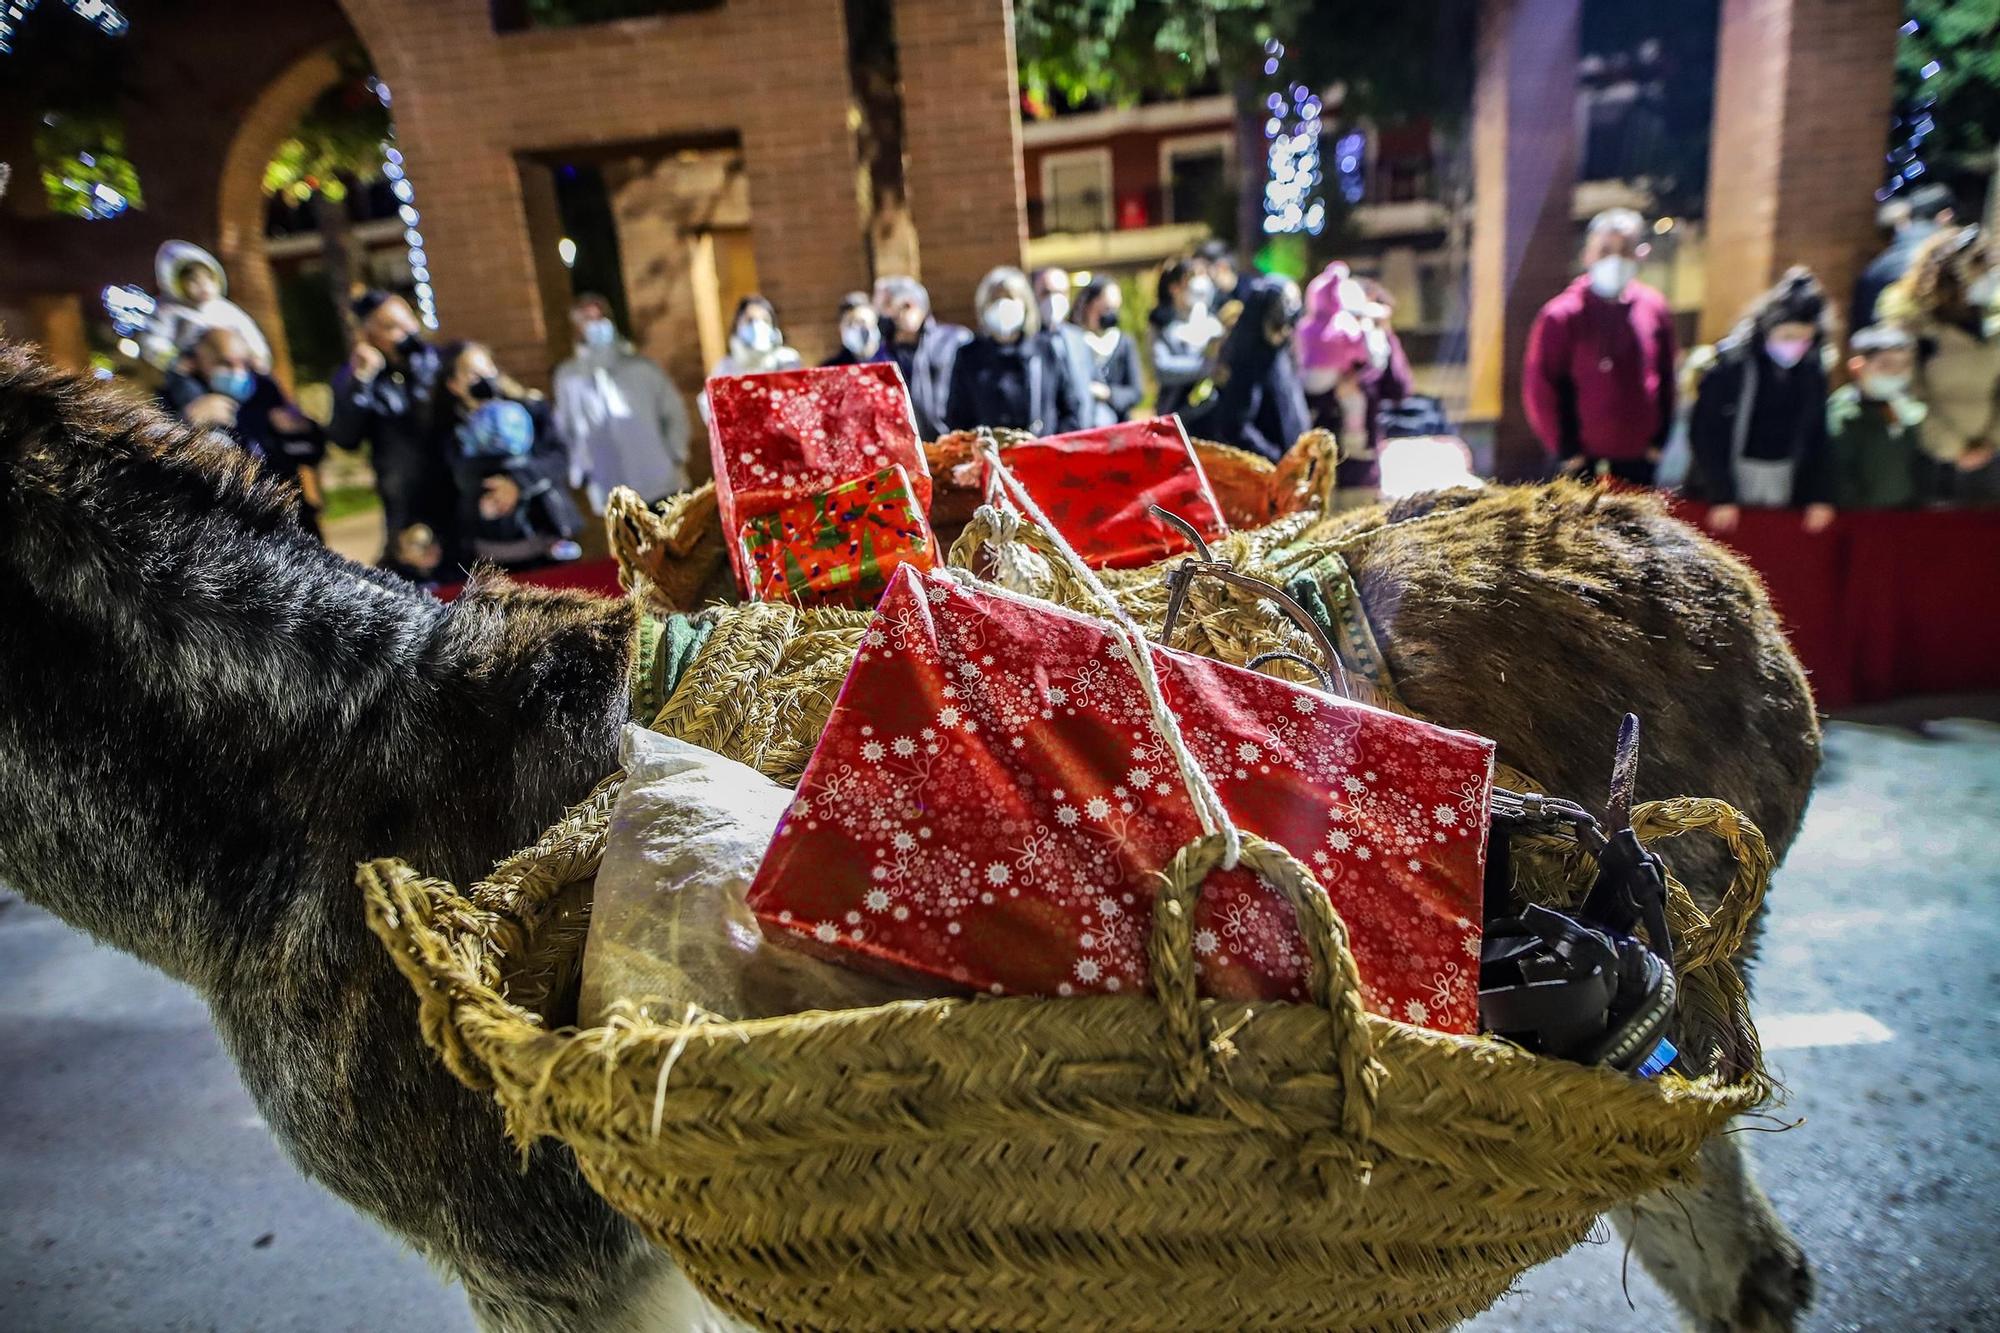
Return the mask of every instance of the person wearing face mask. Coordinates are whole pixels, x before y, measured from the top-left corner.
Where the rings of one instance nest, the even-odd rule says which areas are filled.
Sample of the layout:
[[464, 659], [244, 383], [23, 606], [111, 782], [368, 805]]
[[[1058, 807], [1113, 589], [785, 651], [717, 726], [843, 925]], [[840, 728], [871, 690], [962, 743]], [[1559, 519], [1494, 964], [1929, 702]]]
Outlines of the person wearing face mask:
[[1157, 302], [1150, 315], [1151, 359], [1158, 389], [1154, 411], [1158, 416], [1182, 412], [1199, 386], [1207, 382], [1214, 364], [1214, 353], [1223, 329], [1213, 313], [1215, 292], [1204, 266], [1190, 259], [1171, 261], [1160, 271]]
[[1914, 390], [1928, 408], [1920, 439], [1939, 479], [1939, 496], [1961, 504], [2000, 504], [2000, 386], [2000, 266], [1977, 227], [1941, 232], [1920, 248], [1909, 272], [1883, 295], [1880, 305], [1886, 317], [1905, 323], [1917, 340], [1918, 356]]
[[448, 564], [464, 566], [477, 559], [515, 568], [576, 559], [582, 551], [574, 539], [584, 522], [567, 488], [568, 452], [554, 430], [543, 399], [501, 373], [488, 347], [471, 341], [448, 344], [439, 354], [443, 367], [433, 428], [436, 451], [449, 460], [459, 502], [453, 539], [445, 542]]
[[1122, 291], [1115, 280], [1101, 275], [1093, 277], [1076, 295], [1075, 325], [1081, 336], [1089, 359], [1088, 399], [1085, 404], [1085, 426], [1111, 425], [1127, 419], [1145, 393], [1137, 351], [1132, 339], [1124, 334], [1119, 323], [1122, 310]]
[[987, 273], [974, 296], [980, 325], [973, 339], [958, 351], [953, 366], [944, 422], [949, 430], [968, 430], [983, 426], [1016, 429], [1042, 436], [1078, 429], [1082, 415], [1082, 387], [1074, 383], [1067, 360], [1056, 343], [1040, 325], [1040, 314], [1029, 279], [1020, 269], [1003, 266]]
[[570, 448], [570, 486], [585, 489], [593, 512], [602, 515], [612, 489], [626, 485], [650, 503], [686, 489], [690, 426], [683, 397], [661, 367], [620, 336], [607, 298], [586, 292], [574, 300], [569, 317], [578, 338], [573, 355], [555, 370], [553, 391], [556, 432]]
[[[1092, 382], [1094, 374], [1093, 357], [1082, 328], [1071, 321], [1073, 280], [1069, 271], [1056, 267], [1044, 267], [1034, 271], [1031, 276], [1041, 327], [1065, 362], [1066, 375], [1072, 384], [1088, 387]], [[1090, 402], [1087, 397], [1080, 408], [1085, 422], [1091, 418]]]
[[1834, 391], [1828, 402], [1828, 430], [1834, 461], [1836, 503], [1841, 510], [1915, 507], [1927, 498], [1930, 480], [1920, 442], [1920, 425], [1927, 413], [1924, 405], [1909, 396], [1916, 362], [1916, 342], [1906, 330], [1894, 325], [1876, 325], [1860, 330], [1850, 339], [1849, 382]]
[[1531, 327], [1523, 362], [1523, 405], [1529, 422], [1558, 471], [1567, 475], [1594, 473], [1641, 485], [1651, 485], [1674, 418], [1676, 347], [1672, 312], [1664, 296], [1635, 277], [1645, 252], [1643, 221], [1636, 212], [1620, 208], [1601, 213], [1589, 224], [1583, 258], [1586, 271], [1542, 308]]
[[1743, 506], [1771, 508], [1803, 507], [1807, 532], [1823, 531], [1833, 520], [1834, 475], [1827, 426], [1827, 371], [1823, 354], [1827, 301], [1819, 282], [1808, 270], [1796, 266], [1755, 302], [1734, 331], [1717, 345], [1715, 363], [1702, 379], [1688, 424], [1696, 491], [1712, 505], [1708, 524], [1719, 533], [1735, 529]]
[[[751, 294], [739, 300], [732, 323], [727, 352], [710, 371], [710, 378], [796, 369], [804, 364], [798, 352], [786, 344], [771, 303], [760, 295]], [[705, 389], [697, 399], [703, 423], [711, 423], [711, 413]]]
[[821, 366], [844, 366], [865, 364], [886, 358], [882, 328], [883, 320], [876, 310], [869, 294], [857, 291], [847, 294], [837, 312], [836, 331], [841, 350], [822, 362]]
[[1380, 412], [1385, 403], [1400, 402], [1410, 391], [1412, 376], [1409, 363], [1390, 324], [1391, 310], [1386, 291], [1370, 281], [1354, 277], [1346, 263], [1332, 262], [1306, 288], [1304, 315], [1298, 333], [1303, 384], [1317, 425], [1333, 430], [1342, 447], [1337, 479], [1342, 489], [1367, 489], [1380, 482], [1376, 453], [1381, 434]]
[[440, 374], [438, 350], [424, 339], [418, 318], [403, 297], [375, 289], [356, 298], [349, 309], [359, 334], [348, 362], [335, 373], [332, 384], [334, 407], [327, 434], [332, 442], [348, 449], [368, 448], [383, 511], [386, 536], [383, 563], [393, 565], [396, 535], [420, 522], [443, 534], [452, 532], [458, 505], [447, 460], [432, 447], [432, 408]]
[[250, 369], [259, 374], [269, 374], [272, 365], [269, 344], [251, 315], [226, 297], [227, 281], [220, 263], [203, 248], [184, 241], [173, 240], [163, 243], [156, 252], [155, 271], [162, 298], [152, 318], [152, 327], [143, 340], [156, 365], [186, 369], [186, 356], [210, 329], [227, 329], [239, 334], [248, 350]]
[[931, 441], [946, 433], [945, 412], [949, 400], [952, 372], [959, 350], [972, 340], [973, 332], [960, 325], [942, 322], [933, 317], [929, 292], [920, 282], [907, 276], [891, 276], [878, 282], [878, 293], [888, 309], [881, 322], [887, 357], [896, 363], [907, 385], [920, 436]]
[[247, 341], [233, 328], [218, 327], [208, 330], [193, 347], [187, 367], [169, 374], [160, 393], [164, 405], [189, 423], [223, 431], [271, 475], [300, 489], [302, 501], [297, 514], [301, 527], [317, 538], [322, 497], [316, 468], [324, 456], [325, 432], [292, 404], [274, 380], [254, 368], [254, 355]]
[[1312, 426], [1296, 362], [1295, 334], [1304, 309], [1298, 286], [1288, 278], [1266, 275], [1241, 281], [1237, 289], [1242, 308], [1223, 343], [1215, 373], [1215, 393], [1183, 416], [1191, 434], [1254, 452], [1275, 462]]

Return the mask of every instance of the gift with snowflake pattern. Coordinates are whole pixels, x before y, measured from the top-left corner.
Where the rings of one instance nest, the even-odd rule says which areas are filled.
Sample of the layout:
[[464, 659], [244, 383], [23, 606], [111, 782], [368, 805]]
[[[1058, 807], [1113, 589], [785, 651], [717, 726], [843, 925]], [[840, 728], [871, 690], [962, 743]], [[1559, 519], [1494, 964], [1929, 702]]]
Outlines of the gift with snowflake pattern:
[[[1212, 489], [1177, 416], [1170, 416], [1088, 429], [1008, 446], [1002, 453], [1003, 463], [1074, 549], [1093, 567], [1126, 569], [1190, 550], [1186, 536], [1148, 512], [1155, 503], [1188, 522], [1208, 540], [1226, 535], [1228, 530]], [[988, 498], [1001, 502], [994, 478], [987, 477]]]
[[917, 505], [908, 476], [899, 465], [746, 521], [740, 538], [752, 596], [759, 600], [791, 600], [802, 604], [871, 607], [894, 570], [906, 563], [925, 570], [933, 564], [934, 544], [925, 515]]
[[[765, 928], [793, 933], [808, 947], [994, 994], [1064, 995], [1144, 991], [1155, 874], [1201, 830], [1173, 757], [1162, 747], [1135, 670], [1104, 622], [1027, 598], [904, 567], [892, 579], [749, 896]], [[1474, 1032], [1483, 874], [1493, 743], [1205, 658], [1155, 647], [1152, 661], [1189, 746], [1240, 827], [1286, 847], [1311, 870], [1346, 923], [1371, 1011], [1449, 1033]], [[1194, 942], [1203, 992], [1224, 999], [1306, 999], [1306, 953], [1292, 913], [1275, 890], [1242, 869], [1211, 874], [1200, 895]]]
[[715, 377], [706, 384], [711, 416], [710, 434], [719, 512], [729, 556], [740, 587], [748, 595], [753, 589], [740, 540], [747, 521], [894, 466], [904, 468], [919, 512], [928, 513], [932, 486], [908, 392], [899, 368], [892, 362]]

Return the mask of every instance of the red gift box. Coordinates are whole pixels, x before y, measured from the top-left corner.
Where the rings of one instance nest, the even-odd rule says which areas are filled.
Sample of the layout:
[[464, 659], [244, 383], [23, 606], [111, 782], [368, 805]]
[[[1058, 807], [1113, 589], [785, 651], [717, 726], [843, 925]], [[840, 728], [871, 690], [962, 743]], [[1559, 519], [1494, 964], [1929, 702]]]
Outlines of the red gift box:
[[906, 563], [921, 569], [932, 568], [934, 544], [924, 513], [916, 505], [909, 477], [899, 465], [746, 521], [740, 542], [753, 596], [760, 600], [787, 600], [820, 605], [871, 606], [895, 569]]
[[[1036, 601], [903, 569], [890, 582], [789, 810], [749, 892], [760, 921], [821, 947], [995, 993], [1066, 994], [1144, 989], [1155, 872], [1201, 831], [1175, 762], [1158, 738], [1135, 672], [1105, 623]], [[1494, 744], [1224, 664], [1155, 646], [1152, 660], [1191, 749], [1240, 827], [1284, 846], [1310, 868], [1344, 918], [1372, 1011], [1447, 1032], [1474, 1032], [1484, 855]], [[1305, 1000], [1306, 953], [1292, 912], [1276, 892], [1242, 869], [1211, 874], [1198, 902], [1195, 948], [1204, 992], [1221, 998]]]
[[[1171, 416], [1079, 431], [1011, 446], [1001, 452], [1004, 465], [1082, 558], [1093, 567], [1125, 568], [1147, 563], [1191, 549], [1186, 536], [1148, 512], [1154, 503], [1182, 517], [1210, 541], [1228, 533], [1219, 505], [1178, 418]], [[995, 478], [987, 478], [988, 498], [1001, 502]]]
[[752, 588], [739, 541], [745, 521], [896, 465], [907, 473], [918, 508], [929, 513], [931, 482], [907, 389], [895, 363], [884, 362], [713, 378], [706, 384], [711, 412], [711, 449], [725, 543], [741, 588]]

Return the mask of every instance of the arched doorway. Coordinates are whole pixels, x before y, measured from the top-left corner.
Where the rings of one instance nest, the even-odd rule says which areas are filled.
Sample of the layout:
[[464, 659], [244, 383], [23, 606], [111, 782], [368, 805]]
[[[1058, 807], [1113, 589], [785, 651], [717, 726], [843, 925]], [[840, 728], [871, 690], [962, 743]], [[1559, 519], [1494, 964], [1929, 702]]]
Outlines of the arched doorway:
[[231, 297], [255, 319], [271, 342], [275, 377], [289, 389], [293, 384], [293, 368], [274, 277], [265, 246], [265, 200], [263, 185], [268, 164], [318, 97], [341, 81], [344, 73], [331, 44], [300, 58], [263, 89], [231, 138], [221, 170], [218, 194], [218, 257], [231, 277]]

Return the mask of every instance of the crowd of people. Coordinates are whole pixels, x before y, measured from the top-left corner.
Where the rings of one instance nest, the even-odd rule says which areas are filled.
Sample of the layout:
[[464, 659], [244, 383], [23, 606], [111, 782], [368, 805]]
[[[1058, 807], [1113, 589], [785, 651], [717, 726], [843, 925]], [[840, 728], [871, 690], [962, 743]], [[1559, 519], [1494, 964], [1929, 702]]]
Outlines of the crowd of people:
[[[1862, 274], [1843, 323], [1822, 283], [1802, 267], [1786, 273], [1714, 347], [1681, 352], [1668, 300], [1638, 278], [1650, 238], [1637, 212], [1613, 208], [1589, 223], [1577, 278], [1544, 305], [1531, 329], [1522, 370], [1522, 407], [1556, 474], [1681, 489], [1710, 503], [1709, 523], [1727, 532], [1747, 506], [1801, 509], [1807, 530], [1823, 529], [1841, 509], [2000, 502], [2000, 264], [1979, 228], [1957, 225], [1948, 193], [1932, 187], [1893, 207], [1891, 244]], [[417, 577], [445, 577], [478, 558], [511, 565], [575, 558], [584, 520], [577, 493], [599, 514], [619, 485], [656, 500], [686, 487], [691, 423], [679, 389], [617, 329], [611, 301], [587, 292], [573, 300], [574, 353], [554, 369], [551, 400], [521, 386], [479, 342], [434, 343], [402, 297], [372, 290], [353, 300], [354, 351], [334, 376], [330, 422], [316, 424], [272, 380], [269, 345], [248, 314], [227, 299], [223, 269], [204, 251], [176, 242], [162, 248], [158, 275], [164, 299], [153, 337], [168, 346], [163, 403], [189, 421], [226, 431], [271, 473], [300, 487], [303, 524], [315, 531], [321, 492], [317, 469], [327, 444], [369, 448], [387, 536], [385, 562]], [[973, 328], [940, 321], [922, 282], [893, 274], [843, 298], [833, 316], [839, 350], [823, 364], [895, 363], [925, 439], [984, 425], [1044, 435], [1112, 424], [1141, 412], [1179, 413], [1191, 434], [1276, 458], [1314, 425], [1338, 437], [1341, 487], [1363, 495], [1376, 483], [1379, 451], [1389, 437], [1450, 435], [1438, 400], [1418, 394], [1386, 289], [1342, 263], [1329, 264], [1307, 284], [1240, 268], [1226, 245], [1212, 241], [1159, 269], [1154, 304], [1137, 337], [1124, 326], [1124, 289], [1113, 277], [999, 266], [978, 284]], [[770, 300], [752, 294], [737, 304], [714, 376], [801, 366]]]
[[[1833, 300], [1810, 270], [1794, 267], [1745, 311], [1735, 328], [1712, 348], [1680, 355], [1666, 298], [1637, 279], [1647, 239], [1639, 214], [1621, 208], [1601, 213], [1589, 226], [1580, 277], [1543, 307], [1532, 328], [1523, 369], [1523, 407], [1560, 474], [1606, 476], [1637, 485], [1675, 484], [1710, 504], [1708, 523], [1721, 532], [1735, 528], [1745, 507], [1799, 509], [1808, 532], [1826, 529], [1839, 510], [2000, 502], [2000, 264], [1978, 226], [1957, 226], [1949, 193], [1933, 186], [1899, 203], [1885, 218], [1894, 240], [1863, 272], [1847, 310], [1846, 331]], [[1837, 367], [1846, 369], [1847, 382], [1830, 388]]]

